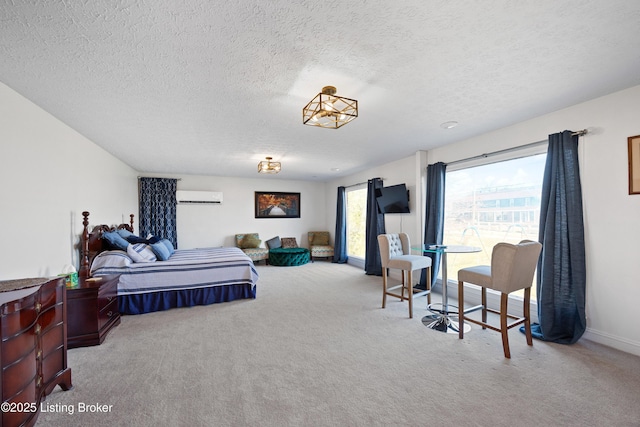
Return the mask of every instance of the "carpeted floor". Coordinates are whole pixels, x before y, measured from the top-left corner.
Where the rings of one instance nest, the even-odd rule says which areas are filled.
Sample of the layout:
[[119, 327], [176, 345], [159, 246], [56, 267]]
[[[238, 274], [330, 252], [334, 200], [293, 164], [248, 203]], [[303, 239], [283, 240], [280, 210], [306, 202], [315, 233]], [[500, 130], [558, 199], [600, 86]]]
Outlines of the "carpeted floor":
[[[512, 360], [503, 358], [500, 334], [474, 326], [464, 339], [427, 329], [420, 320], [426, 313], [424, 298], [417, 300], [414, 318], [409, 320], [406, 303], [390, 300], [386, 309], [381, 309], [381, 280], [351, 266], [319, 262], [297, 267], [257, 266], [260, 277], [256, 299], [125, 317], [100, 346], [69, 350], [74, 389], [65, 393], [57, 388], [45, 401], [37, 426], [416, 426], [439, 425], [483, 426], [640, 426], [640, 358], [583, 340], [571, 346], [535, 341], [533, 347], [527, 347], [524, 336], [517, 329], [510, 332]], [[110, 405], [108, 412], [79, 412], [83, 405]]]

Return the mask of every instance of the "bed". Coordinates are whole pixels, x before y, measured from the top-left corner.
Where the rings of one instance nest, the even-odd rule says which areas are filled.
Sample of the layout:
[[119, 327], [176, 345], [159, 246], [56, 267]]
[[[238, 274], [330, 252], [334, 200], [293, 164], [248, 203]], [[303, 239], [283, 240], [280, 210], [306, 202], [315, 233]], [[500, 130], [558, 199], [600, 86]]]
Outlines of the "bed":
[[134, 215], [130, 215], [130, 223], [117, 226], [97, 225], [89, 232], [89, 211], [83, 214], [83, 232], [81, 236], [81, 253], [79, 275], [81, 279], [107, 275], [119, 274], [118, 289], [118, 305], [121, 314], [139, 314], [176, 308], [225, 302], [241, 299], [255, 299], [258, 276], [253, 261], [237, 247], [226, 247], [174, 250], [171, 243], [161, 238], [142, 238], [133, 234]]

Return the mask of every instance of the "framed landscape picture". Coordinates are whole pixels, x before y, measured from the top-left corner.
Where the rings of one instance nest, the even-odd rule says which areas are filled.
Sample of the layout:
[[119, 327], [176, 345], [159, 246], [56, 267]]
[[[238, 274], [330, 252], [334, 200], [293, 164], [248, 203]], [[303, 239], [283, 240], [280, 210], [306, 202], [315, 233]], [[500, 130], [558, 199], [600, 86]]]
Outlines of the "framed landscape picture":
[[261, 192], [255, 191], [255, 218], [300, 218], [300, 193], [276, 192]]
[[628, 137], [628, 147], [629, 169], [629, 194], [640, 194], [640, 135]]

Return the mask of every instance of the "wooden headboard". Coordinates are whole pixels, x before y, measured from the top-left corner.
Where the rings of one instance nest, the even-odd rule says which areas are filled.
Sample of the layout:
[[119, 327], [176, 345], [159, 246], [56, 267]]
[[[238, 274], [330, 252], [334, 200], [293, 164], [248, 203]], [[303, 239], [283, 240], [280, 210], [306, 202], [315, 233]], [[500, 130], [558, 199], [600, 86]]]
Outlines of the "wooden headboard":
[[109, 249], [106, 241], [102, 239], [102, 233], [121, 229], [125, 229], [133, 233], [134, 231], [134, 214], [130, 214], [130, 224], [125, 223], [115, 226], [110, 226], [103, 224], [94, 226], [91, 232], [89, 232], [89, 217], [90, 213], [87, 211], [82, 212], [83, 218], [83, 231], [80, 238], [80, 263], [79, 276], [82, 280], [88, 278], [91, 264], [96, 255], [104, 251]]

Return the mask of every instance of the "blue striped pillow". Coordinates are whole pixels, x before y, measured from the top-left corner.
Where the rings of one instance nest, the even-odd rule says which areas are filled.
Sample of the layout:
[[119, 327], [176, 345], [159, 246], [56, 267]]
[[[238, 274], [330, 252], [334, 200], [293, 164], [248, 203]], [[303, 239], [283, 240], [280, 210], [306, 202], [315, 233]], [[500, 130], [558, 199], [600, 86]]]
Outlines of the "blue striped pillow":
[[155, 254], [149, 245], [141, 243], [135, 244], [129, 244], [127, 248], [127, 253], [135, 263], [148, 262], [154, 262], [158, 259]]
[[166, 245], [161, 242], [157, 242], [150, 245], [151, 248], [158, 260], [163, 261], [168, 260], [171, 255]]
[[175, 251], [175, 249], [171, 241], [167, 239], [163, 239], [159, 242], [165, 245], [169, 251], [170, 255], [172, 255]]

